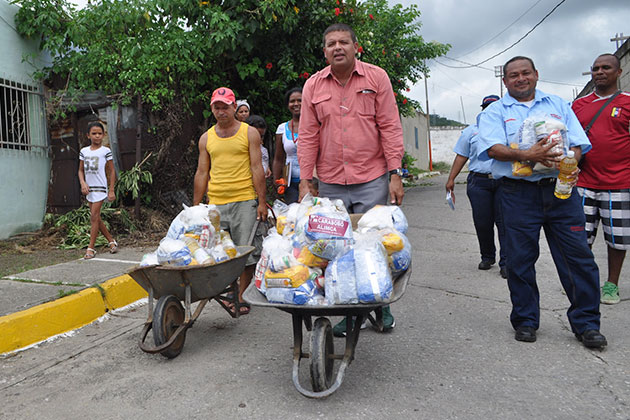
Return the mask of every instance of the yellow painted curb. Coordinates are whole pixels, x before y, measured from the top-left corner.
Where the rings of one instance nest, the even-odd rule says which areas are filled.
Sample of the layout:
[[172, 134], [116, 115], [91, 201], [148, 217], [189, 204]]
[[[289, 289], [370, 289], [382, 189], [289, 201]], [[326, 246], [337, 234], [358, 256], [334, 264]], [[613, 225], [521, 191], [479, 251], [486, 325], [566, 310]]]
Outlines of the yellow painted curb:
[[147, 292], [128, 275], [123, 275], [102, 283], [101, 286], [104, 291], [104, 299], [107, 311], [126, 306], [140, 299], [148, 296]]
[[98, 287], [91, 287], [74, 294], [15, 313], [0, 317], [0, 354], [10, 352], [45, 340], [53, 336], [79, 328], [93, 322], [108, 311], [126, 306], [148, 295], [129, 275], [123, 275], [104, 282]]
[[105, 304], [99, 290], [95, 288], [88, 288], [77, 293], [12, 314], [0, 317], [0, 353], [10, 352], [44, 340], [58, 334], [67, 332], [92, 322], [105, 313]]

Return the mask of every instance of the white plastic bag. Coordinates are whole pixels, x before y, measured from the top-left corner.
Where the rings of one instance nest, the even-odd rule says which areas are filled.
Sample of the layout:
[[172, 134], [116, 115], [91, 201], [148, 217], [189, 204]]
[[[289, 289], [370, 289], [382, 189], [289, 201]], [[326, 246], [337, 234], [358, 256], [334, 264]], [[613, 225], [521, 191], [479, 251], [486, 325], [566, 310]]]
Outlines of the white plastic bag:
[[379, 234], [362, 236], [355, 245], [354, 252], [355, 270], [357, 294], [359, 301], [363, 303], [385, 302], [389, 300], [393, 290], [391, 274], [388, 268], [388, 264], [387, 253], [381, 241], [381, 237]]
[[162, 239], [156, 252], [158, 261], [161, 264], [167, 265], [184, 266], [190, 264], [192, 260], [192, 256], [184, 241], [173, 239], [167, 237]]
[[325, 271], [325, 293], [326, 301], [329, 305], [342, 304], [354, 304], [358, 303], [355, 274], [355, 269], [354, 252], [352, 249], [330, 262]]
[[357, 230], [363, 232], [388, 228], [392, 228], [406, 235], [408, 228], [408, 223], [406, 217], [400, 207], [396, 206], [390, 206], [376, 205], [362, 216], [357, 225]]

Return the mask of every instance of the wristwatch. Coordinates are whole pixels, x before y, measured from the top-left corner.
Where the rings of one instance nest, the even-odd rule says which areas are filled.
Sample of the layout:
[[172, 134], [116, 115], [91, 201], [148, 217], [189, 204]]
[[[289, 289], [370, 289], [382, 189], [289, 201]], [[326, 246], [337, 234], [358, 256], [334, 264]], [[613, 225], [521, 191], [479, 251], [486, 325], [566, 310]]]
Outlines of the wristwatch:
[[388, 171], [391, 178], [391, 175], [398, 175], [401, 179], [403, 174], [401, 167], [396, 169]]

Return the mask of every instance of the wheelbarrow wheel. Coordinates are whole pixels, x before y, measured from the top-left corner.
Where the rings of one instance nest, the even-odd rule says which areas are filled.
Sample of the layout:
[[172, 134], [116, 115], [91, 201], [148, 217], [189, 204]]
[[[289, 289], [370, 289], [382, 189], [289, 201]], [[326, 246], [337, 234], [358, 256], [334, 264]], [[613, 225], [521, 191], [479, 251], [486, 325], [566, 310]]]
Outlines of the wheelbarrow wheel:
[[331, 387], [333, 375], [334, 359], [330, 356], [334, 354], [334, 347], [332, 329], [329, 319], [321, 317], [315, 320], [311, 333], [310, 358], [310, 364], [311, 380], [313, 391], [320, 392]]
[[[172, 295], [169, 295], [160, 297], [155, 307], [153, 317], [153, 334], [155, 345], [158, 346], [162, 345], [168, 341], [179, 326], [184, 322], [185, 316], [184, 310], [178, 298]], [[164, 356], [170, 359], [177, 357], [181, 353], [185, 340], [186, 330], [183, 330], [172, 344], [160, 353]]]

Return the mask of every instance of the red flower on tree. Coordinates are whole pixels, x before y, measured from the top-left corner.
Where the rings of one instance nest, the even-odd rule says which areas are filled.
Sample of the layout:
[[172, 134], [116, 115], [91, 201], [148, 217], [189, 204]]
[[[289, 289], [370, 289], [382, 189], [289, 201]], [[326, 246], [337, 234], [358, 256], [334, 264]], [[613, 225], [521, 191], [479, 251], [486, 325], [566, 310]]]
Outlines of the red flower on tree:
[[339, 5], [340, 5], [340, 4], [339, 0], [336, 0], [336, 4]]
[[359, 46], [358, 49], [358, 53], [363, 53], [364, 51], [363, 47], [361, 46]]
[[306, 79], [311, 75], [307, 72], [303, 72], [300, 76], [300, 78], [302, 78]]
[[368, 15], [371, 20], [374, 20], [374, 16], [371, 14]]
[[352, 14], [353, 13], [353, 9], [351, 7], [350, 9], [350, 13]]
[[407, 99], [403, 99], [402, 103], [405, 104], [408, 102]]
[[394, 96], [397, 97], [398, 95], [398, 93], [396, 92], [394, 92]]
[[340, 8], [335, 8], [335, 15], [338, 16], [340, 16], [338, 15], [342, 13], [341, 12]]
[[271, 62], [269, 62], [266, 64], [266, 68], [268, 69], [272, 69], [273, 66]]
[[400, 58], [400, 54], [398, 52], [396, 55], [397, 58]]
[[387, 54], [386, 53], [385, 49], [383, 49], [382, 52], [383, 55]]

